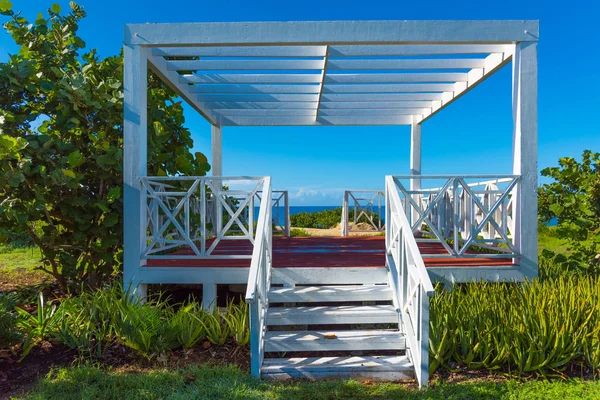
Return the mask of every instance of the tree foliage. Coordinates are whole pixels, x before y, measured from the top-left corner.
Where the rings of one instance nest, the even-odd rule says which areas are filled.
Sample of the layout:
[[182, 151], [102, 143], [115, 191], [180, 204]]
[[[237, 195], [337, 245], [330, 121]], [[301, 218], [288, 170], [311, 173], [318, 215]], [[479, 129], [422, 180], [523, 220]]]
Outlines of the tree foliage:
[[[42, 269], [53, 275], [64, 288], [84, 281], [92, 286], [98, 285], [106, 276], [118, 271], [121, 263], [123, 217], [122, 208], [123, 116], [123, 55], [101, 59], [94, 50], [86, 51], [83, 39], [77, 35], [79, 21], [86, 15], [82, 7], [72, 2], [68, 13], [63, 13], [56, 3], [49, 9], [47, 18], [41, 12], [33, 23], [11, 10], [10, 2], [2, 1], [0, 12], [10, 18], [3, 26], [19, 47], [19, 52], [10, 56], [9, 61], [0, 65], [0, 225], [6, 228], [26, 231], [42, 252]], [[153, 175], [169, 175], [174, 174], [205, 175], [209, 168], [206, 158], [202, 153], [190, 154], [193, 143], [189, 130], [184, 127], [183, 109], [177, 96], [155, 76], [149, 72], [148, 115], [148, 174]]]
[[544, 184], [539, 190], [539, 218], [542, 223], [546, 223], [555, 218], [558, 223], [557, 231], [560, 237], [568, 240], [568, 245], [569, 254], [557, 256], [553, 254], [546, 254], [555, 257], [555, 261], [563, 263], [569, 268], [581, 269], [594, 273], [600, 273], [600, 153], [594, 153], [589, 150], [584, 150], [581, 163], [570, 157], [559, 159], [559, 166], [547, 168], [541, 171], [542, 175], [552, 179], [552, 183]]

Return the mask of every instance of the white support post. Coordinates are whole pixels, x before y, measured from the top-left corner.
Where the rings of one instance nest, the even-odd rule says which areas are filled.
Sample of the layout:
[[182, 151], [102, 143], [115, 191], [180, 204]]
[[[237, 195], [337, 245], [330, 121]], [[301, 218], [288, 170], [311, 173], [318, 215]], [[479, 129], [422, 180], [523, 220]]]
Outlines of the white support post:
[[222, 128], [219, 126], [214, 126], [213, 124], [212, 129], [212, 176], [222, 176]]
[[515, 247], [522, 254], [519, 261], [521, 270], [526, 277], [534, 277], [538, 275], [537, 259], [538, 253], [537, 208], [537, 175], [538, 129], [537, 102], [538, 98], [537, 47], [537, 42], [521, 42], [515, 45], [515, 53], [513, 59], [513, 121], [514, 125], [513, 138], [513, 174], [521, 176], [520, 183], [513, 193], [514, 221], [515, 231], [513, 235]]
[[146, 243], [146, 198], [142, 189], [140, 178], [147, 175], [147, 68], [148, 50], [139, 45], [125, 45], [124, 50], [124, 172], [124, 267], [123, 284], [126, 291], [131, 291], [141, 297], [145, 297], [147, 286], [140, 281], [139, 272], [142, 265], [141, 256]]
[[[410, 161], [410, 175], [421, 175], [421, 131], [422, 125], [415, 120], [411, 125]], [[410, 190], [421, 190], [421, 179], [410, 179]], [[413, 208], [411, 206], [411, 226], [418, 220], [419, 216], [418, 212]], [[413, 195], [413, 199], [416, 204], [420, 205], [420, 195]]]
[[208, 310], [212, 310], [216, 307], [217, 291], [217, 285], [213, 283], [202, 283], [202, 302], [201, 304], [203, 309]]

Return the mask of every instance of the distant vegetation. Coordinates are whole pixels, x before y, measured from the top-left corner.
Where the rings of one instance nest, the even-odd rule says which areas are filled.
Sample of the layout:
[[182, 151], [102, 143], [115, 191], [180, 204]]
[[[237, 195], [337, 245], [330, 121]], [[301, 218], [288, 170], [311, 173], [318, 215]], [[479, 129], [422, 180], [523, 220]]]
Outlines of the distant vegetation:
[[[325, 210], [313, 213], [305, 212], [295, 214], [290, 216], [291, 226], [298, 228], [314, 228], [327, 229], [334, 228], [341, 223], [342, 212], [342, 208], [340, 207], [329, 210]], [[367, 217], [363, 215], [359, 219], [358, 223], [369, 223]], [[377, 224], [379, 221], [379, 215], [372, 213], [373, 222]], [[350, 209], [349, 212], [349, 218], [351, 222], [354, 215], [354, 210]]]

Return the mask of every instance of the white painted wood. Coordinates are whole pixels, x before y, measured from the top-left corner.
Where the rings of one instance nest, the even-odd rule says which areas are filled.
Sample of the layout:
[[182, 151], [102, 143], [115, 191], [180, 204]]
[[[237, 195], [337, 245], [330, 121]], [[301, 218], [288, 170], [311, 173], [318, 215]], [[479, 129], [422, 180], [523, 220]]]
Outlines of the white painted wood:
[[276, 101], [287, 102], [318, 102], [318, 94], [210, 94], [197, 95], [196, 98], [202, 102], [235, 102], [233, 103], [242, 102], [272, 102]]
[[432, 113], [418, 120], [420, 124], [459, 98], [478, 85], [498, 70], [510, 62], [512, 58], [512, 51], [505, 53], [497, 53], [491, 54], [484, 59], [482, 59], [482, 65], [478, 67], [474, 67], [468, 74], [469, 78], [467, 82], [456, 82], [453, 90], [444, 93], [442, 97], [442, 101], [433, 107]]
[[537, 54], [537, 42], [524, 42], [516, 45], [513, 66], [513, 173], [521, 176], [521, 181], [514, 194], [514, 206], [515, 215], [514, 220], [515, 228], [514, 243], [521, 255], [520, 266], [523, 273], [529, 277], [536, 277], [538, 273], [537, 189], [538, 121], [537, 109], [538, 89]]
[[[422, 125], [414, 120], [411, 125], [410, 148], [410, 172], [411, 176], [417, 176], [421, 175], [422, 167], [421, 163], [422, 155]], [[421, 190], [421, 179], [417, 178], [411, 178], [410, 185], [411, 190]], [[412, 223], [418, 219], [419, 215], [417, 211], [413, 209], [410, 216]], [[413, 199], [415, 201], [419, 201], [419, 195], [415, 195]]]
[[387, 284], [387, 269], [383, 266], [380, 268], [361, 268], [329, 267], [324, 266], [319, 268], [310, 267], [308, 268], [275, 268], [272, 272], [272, 284], [301, 285], [312, 285], [316, 284], [327, 285], [360, 284]]
[[217, 303], [216, 304], [217, 298], [217, 285], [215, 284], [206, 283], [202, 285], [202, 301], [201, 306], [206, 310], [211, 310], [215, 308]]
[[380, 83], [394, 83], [417, 82], [450, 82], [467, 81], [467, 73], [451, 72], [425, 72], [413, 73], [405, 72], [402, 73], [328, 73], [325, 79], [325, 83], [347, 84], [350, 83], [367, 83], [371, 84]]
[[125, 291], [130, 290], [143, 297], [146, 291], [145, 282], [138, 272], [142, 264], [141, 255], [145, 247], [146, 214], [145, 199], [142, 188], [140, 177], [145, 176], [147, 172], [147, 65], [148, 51], [140, 46], [124, 46], [124, 141], [123, 172], [124, 194], [124, 217], [127, 222], [124, 226], [124, 266], [123, 285]]
[[379, 125], [383, 126], [388, 125], [403, 125], [412, 123], [412, 116], [399, 115], [397, 116], [321, 116], [316, 120], [311, 117], [302, 116], [294, 117], [265, 117], [243, 116], [224, 116], [216, 118], [222, 126], [357, 126], [368, 125], [375, 126]]
[[295, 302], [300, 303], [323, 302], [375, 301], [392, 301], [392, 292], [389, 286], [385, 285], [348, 285], [346, 286], [303, 286], [276, 288], [271, 288], [269, 295], [269, 299], [271, 303], [290, 303]]
[[316, 45], [314, 46], [238, 46], [216, 47], [203, 46], [201, 47], [165, 47], [152, 49], [152, 54], [157, 56], [178, 57], [193, 57], [197, 56], [210, 57], [321, 57], [325, 56], [326, 46], [320, 46]]
[[282, 380], [293, 378], [298, 379], [318, 379], [330, 377], [351, 377], [355, 379], [362, 379], [382, 381], [394, 381], [414, 379], [414, 371], [411, 361], [405, 356], [366, 356], [358, 357], [308, 357], [279, 359], [275, 358], [265, 359], [263, 370], [263, 377], [271, 379]]
[[345, 102], [366, 102], [375, 101], [373, 102], [382, 101], [388, 102], [409, 101], [423, 101], [442, 100], [442, 94], [438, 93], [384, 93], [380, 94], [323, 94], [321, 102], [334, 102], [338, 101]]
[[297, 102], [289, 101], [261, 101], [257, 102], [239, 101], [226, 101], [222, 102], [209, 102], [204, 104], [208, 107], [212, 109], [216, 112], [219, 112], [224, 109], [276, 109], [299, 110], [316, 110], [318, 102], [302, 101]]
[[219, 267], [219, 260], [215, 260], [214, 267], [185, 267], [169, 266], [167, 261], [163, 267], [144, 267], [139, 270], [138, 275], [143, 282], [154, 284], [215, 284], [247, 284], [249, 268], [227, 268]]
[[341, 93], [377, 93], [430, 92], [442, 92], [451, 90], [454, 88], [454, 84], [434, 83], [391, 83], [387, 84], [326, 84], [323, 88], [323, 93], [328, 93], [332, 94]]
[[484, 68], [484, 60], [479, 58], [458, 58], [456, 59], [330, 59], [328, 65], [328, 70], [418, 70], [459, 69]]
[[217, 70], [241, 70], [245, 71], [256, 70], [323, 70], [324, 60], [271, 60], [253, 59], [241, 60], [237, 59], [231, 60], [222, 60], [202, 59], [200, 60], [187, 60], [167, 61], [167, 68], [171, 71]]
[[417, 109], [430, 111], [432, 106], [432, 102], [425, 100], [416, 100], [414, 101], [390, 101], [388, 102], [384, 101], [362, 102], [346, 101], [348, 102], [340, 101], [330, 101], [321, 103], [321, 109], [338, 109], [359, 110], [382, 109]]
[[319, 114], [324, 117], [327, 116], [385, 116], [410, 115], [422, 115], [430, 111], [429, 107], [425, 109], [421, 108], [411, 108], [405, 109], [397, 108], [395, 109], [326, 109], [320, 110]]
[[198, 84], [190, 87], [190, 93], [197, 93], [230, 94], [286, 94], [319, 93], [319, 85], [276, 85], [254, 84]]
[[510, 51], [511, 45], [483, 44], [458, 44], [452, 45], [412, 44], [410, 45], [339, 45], [331, 46], [331, 57], [362, 56], [412, 56], [435, 55], [466, 54], [486, 54], [500, 52]]
[[211, 127], [211, 146], [212, 158], [211, 171], [213, 176], [223, 176], [222, 163], [222, 127], [213, 125]]
[[215, 22], [193, 23], [125, 24], [124, 43], [160, 46], [219, 45], [249, 45], [326, 44], [405, 44], [409, 43], [430, 44], [442, 43], [455, 44], [459, 43], [506, 44], [522, 41], [537, 41], [539, 34], [539, 21], [520, 20], [516, 21], [467, 20], [430, 20], [408, 21], [304, 21], [282, 22]]
[[300, 325], [365, 324], [398, 324], [398, 314], [394, 307], [390, 305], [378, 305], [376, 306], [324, 306], [302, 307], [270, 307], [267, 314], [267, 325]]
[[309, 116], [314, 118], [316, 114], [316, 109], [261, 109], [259, 108], [255, 109], [250, 108], [246, 109], [220, 109], [214, 110], [215, 114], [226, 117], [231, 116], [251, 116], [260, 117], [293, 116], [297, 117], [302, 116]]
[[345, 330], [339, 331], [333, 330], [331, 331], [269, 331], [265, 336], [265, 352], [326, 351], [357, 351], [380, 350], [405, 350], [406, 344], [404, 336], [398, 330]]
[[265, 74], [256, 74], [241, 72], [243, 73], [215, 73], [193, 74], [186, 74], [180, 75], [180, 83], [186, 83], [217, 84], [311, 84], [319, 84], [321, 79], [321, 74]]

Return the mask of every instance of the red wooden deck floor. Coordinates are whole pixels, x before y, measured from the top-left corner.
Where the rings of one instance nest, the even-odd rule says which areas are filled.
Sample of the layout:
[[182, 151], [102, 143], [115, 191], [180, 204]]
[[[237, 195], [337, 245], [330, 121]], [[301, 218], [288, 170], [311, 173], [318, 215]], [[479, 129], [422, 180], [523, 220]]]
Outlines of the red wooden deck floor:
[[[273, 237], [273, 268], [302, 267], [380, 267], [385, 266], [385, 238], [381, 236], [351, 237], [294, 237], [290, 238], [278, 237]], [[249, 267], [250, 259], [220, 260], [176, 259], [153, 259], [147, 261], [147, 266], [202, 267]], [[424, 257], [425, 266], [432, 267], [478, 266], [507, 266], [512, 265], [512, 260], [508, 258], [428, 258]], [[251, 254], [252, 250], [251, 244], [245, 240], [225, 240], [220, 242], [213, 254]], [[441, 244], [433, 243], [418, 243], [421, 251], [430, 254], [444, 254], [446, 251]], [[193, 254], [190, 249], [181, 249], [173, 253], [178, 255]]]

